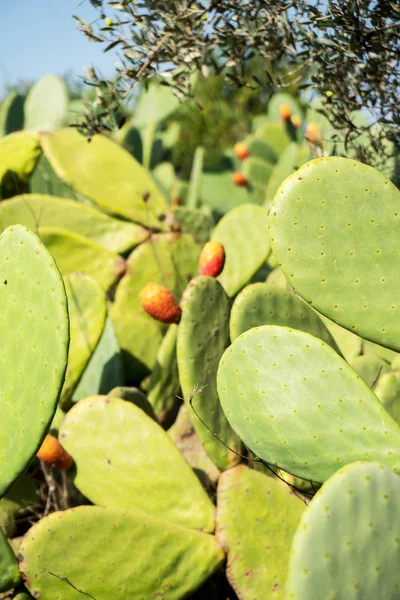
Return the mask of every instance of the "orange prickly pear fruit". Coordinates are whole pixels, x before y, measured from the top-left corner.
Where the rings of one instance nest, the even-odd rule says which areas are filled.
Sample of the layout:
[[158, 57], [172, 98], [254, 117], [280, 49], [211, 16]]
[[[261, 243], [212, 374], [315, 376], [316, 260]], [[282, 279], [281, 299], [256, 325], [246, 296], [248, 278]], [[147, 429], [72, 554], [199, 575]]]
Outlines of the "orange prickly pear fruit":
[[319, 141], [320, 137], [319, 132], [319, 128], [318, 124], [314, 122], [310, 122], [307, 126], [306, 129], [305, 134], [307, 138], [310, 142], [315, 143]]
[[245, 176], [242, 172], [234, 172], [232, 178], [232, 180], [235, 185], [241, 186], [245, 186], [249, 183], [248, 182]]
[[279, 106], [279, 112], [281, 117], [284, 121], [288, 121], [291, 116], [292, 110], [291, 112], [291, 108], [288, 104], [284, 103]]
[[71, 467], [73, 460], [72, 458], [61, 445], [57, 438], [52, 435], [48, 434], [43, 442], [36, 456], [43, 462], [60, 470], [67, 470]]
[[225, 262], [225, 253], [224, 246], [219, 242], [209, 241], [211, 242], [206, 243], [200, 254], [199, 263], [199, 271], [200, 275], [204, 275], [212, 277], [217, 277], [223, 270]]
[[244, 142], [239, 142], [235, 144], [234, 148], [234, 152], [237, 157], [238, 158], [243, 161], [244, 160], [250, 156], [250, 152], [248, 147], [247, 146]]
[[301, 126], [302, 122], [301, 117], [298, 115], [294, 115], [291, 117], [291, 121], [294, 127], [297, 129]]
[[181, 309], [173, 294], [168, 288], [156, 283], [149, 283], [139, 292], [139, 298], [143, 309], [152, 317], [164, 323], [178, 323], [181, 316]]

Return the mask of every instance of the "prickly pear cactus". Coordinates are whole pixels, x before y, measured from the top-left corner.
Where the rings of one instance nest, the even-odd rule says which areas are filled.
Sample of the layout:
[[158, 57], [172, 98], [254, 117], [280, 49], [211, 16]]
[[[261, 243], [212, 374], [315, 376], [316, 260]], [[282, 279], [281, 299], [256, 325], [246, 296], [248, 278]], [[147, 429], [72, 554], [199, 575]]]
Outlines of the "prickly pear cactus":
[[25, 129], [29, 130], [44, 131], [51, 131], [60, 128], [65, 124], [67, 119], [68, 99], [68, 93], [66, 85], [62, 79], [54, 75], [46, 75], [37, 82], [29, 91], [24, 104], [24, 115], [25, 113], [24, 125]]
[[378, 463], [354, 463], [343, 468], [326, 482], [311, 502], [308, 510], [304, 513], [293, 541], [286, 592], [286, 600], [319, 600], [323, 598], [334, 598], [338, 600], [375, 600], [379, 598], [395, 599], [400, 597], [400, 580], [397, 568], [400, 558], [400, 516], [398, 502], [400, 491], [400, 477], [386, 466]]
[[167, 207], [164, 198], [147, 172], [128, 152], [103, 135], [95, 135], [90, 142], [76, 131], [70, 128], [47, 134], [41, 135], [41, 145], [47, 158], [59, 177], [67, 181], [76, 192], [89, 199], [105, 210], [148, 227], [164, 228], [161, 218], [165, 218]]
[[379, 378], [385, 373], [390, 371], [390, 364], [378, 357], [369, 355], [362, 355], [353, 358], [349, 363], [352, 367], [371, 389], [375, 389]]
[[388, 372], [384, 373], [380, 376], [375, 388], [375, 393], [387, 411], [399, 425], [400, 423], [400, 373], [395, 371], [393, 372]]
[[39, 231], [39, 236], [56, 261], [57, 265], [64, 276], [76, 273], [84, 273], [97, 281], [104, 291], [108, 291], [120, 278], [123, 274], [125, 270], [125, 262], [123, 258], [82, 236], [57, 227], [41, 227]]
[[211, 237], [212, 241], [216, 241], [222, 243], [225, 249], [226, 261], [223, 271], [218, 279], [229, 296], [234, 296], [245, 286], [264, 263], [270, 252], [270, 247], [267, 229], [267, 223], [268, 213], [263, 207], [251, 204], [246, 204], [232, 210], [224, 216], [215, 228]]
[[71, 340], [67, 371], [60, 401], [62, 407], [68, 406], [74, 391], [98, 343], [106, 322], [106, 303], [104, 293], [96, 282], [88, 276], [81, 274], [74, 274], [65, 278], [65, 286], [67, 294], [71, 333]]
[[0, 395], [2, 415], [2, 425], [0, 435], [0, 497], [4, 495], [13, 483], [23, 472], [39, 448], [53, 417], [65, 375], [69, 341], [69, 327], [66, 296], [61, 276], [52, 258], [37, 236], [22, 226], [16, 225], [5, 230], [0, 237], [0, 327], [2, 343], [2, 358], [0, 362]]
[[322, 341], [304, 332], [276, 326], [265, 326], [249, 330], [234, 341], [222, 357], [218, 373], [218, 391], [224, 411], [233, 428], [252, 451], [266, 461], [302, 478], [322, 483], [343, 465], [357, 460], [378, 460], [399, 471], [400, 429], [368, 387], [337, 353]]
[[331, 157], [312, 160], [284, 181], [277, 193], [269, 218], [269, 228], [272, 248], [289, 282], [299, 295], [327, 317], [363, 337], [394, 350], [400, 350], [400, 321], [396, 315], [399, 305], [400, 283], [397, 270], [397, 252], [398, 222], [400, 218], [400, 194], [398, 189], [380, 173], [371, 167], [346, 158]]
[[0, 592], [5, 592], [16, 586], [19, 582], [21, 577], [20, 574], [17, 560], [13, 551], [2, 531], [0, 529]]
[[77, 467], [74, 481], [79, 490], [95, 504], [123, 509], [137, 508], [145, 512], [183, 526], [209, 532], [214, 531], [214, 507], [192, 471], [163, 429], [134, 404], [115, 398], [98, 396], [80, 401], [67, 414], [60, 428], [60, 440], [65, 448], [73, 457]]
[[24, 101], [24, 96], [15, 91], [2, 101], [0, 109], [0, 137], [3, 137], [13, 132], [18, 131], [23, 129], [24, 121], [23, 107]]
[[265, 207], [269, 209], [276, 193], [283, 181], [292, 174], [306, 162], [310, 157], [310, 150], [307, 144], [300, 146], [293, 142], [288, 145], [282, 153], [277, 164], [274, 167], [269, 178], [266, 192]]
[[176, 350], [178, 326], [172, 323], [164, 337], [159, 350], [156, 361], [153, 367], [149, 384], [148, 394], [148, 398], [160, 423], [170, 423], [176, 416], [179, 406], [182, 402], [179, 397], [180, 387]]
[[0, 231], [11, 225], [22, 224], [34, 231], [40, 233], [41, 227], [51, 227], [62, 228], [87, 238], [95, 243], [112, 252], [123, 253], [133, 248], [145, 240], [149, 234], [143, 227], [113, 218], [93, 208], [65, 198], [59, 198], [43, 194], [36, 194], [32, 193], [15, 197], [0, 204]]
[[228, 579], [240, 599], [247, 600], [263, 600], [269, 597], [279, 600], [283, 599], [291, 544], [305, 506], [300, 498], [290, 493], [289, 488], [276, 478], [268, 477], [243, 465], [239, 465], [222, 473], [218, 483], [216, 535], [227, 553], [228, 560], [227, 571]]
[[[183, 394], [197, 434], [204, 446], [208, 455], [218, 468], [222, 470], [235, 464], [241, 459], [223, 444], [221, 440], [234, 451], [241, 452], [241, 442], [228, 423], [220, 404], [216, 387], [216, 374], [221, 356], [229, 344], [229, 301], [222, 287], [215, 278], [201, 276], [192, 280], [185, 291], [182, 301], [182, 316], [178, 329], [177, 350], [179, 377]], [[191, 401], [195, 410], [206, 425], [202, 423], [193, 411]]]
[[100, 600], [141, 600], [145, 598], [162, 598], [166, 600], [179, 600], [187, 597], [211, 576], [223, 563], [224, 553], [213, 536], [183, 528], [133, 510], [120, 510], [90, 506], [81, 506], [66, 511], [53, 513], [33, 526], [24, 538], [19, 551], [20, 565], [26, 585], [33, 596], [42, 600], [53, 600], [58, 597], [70, 600], [81, 600], [84, 596]]
[[237, 296], [232, 307], [230, 321], [230, 336], [232, 341], [249, 329], [263, 325], [281, 325], [305, 331], [323, 340], [338, 352], [338, 349], [331, 335], [315, 311], [297, 296], [275, 286], [264, 283], [257, 283], [245, 287]]
[[22, 131], [13, 133], [0, 140], [0, 199], [4, 199], [23, 192], [31, 174], [35, 168], [37, 162], [41, 154], [41, 149], [38, 134], [31, 132], [26, 132]]

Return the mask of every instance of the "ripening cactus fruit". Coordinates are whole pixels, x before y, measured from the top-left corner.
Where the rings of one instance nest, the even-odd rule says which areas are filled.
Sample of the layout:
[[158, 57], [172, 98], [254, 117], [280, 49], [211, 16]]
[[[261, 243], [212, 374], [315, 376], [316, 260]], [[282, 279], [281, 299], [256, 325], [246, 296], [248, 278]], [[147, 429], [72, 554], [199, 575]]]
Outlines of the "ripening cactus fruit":
[[246, 176], [241, 172], [234, 172], [232, 178], [232, 180], [235, 185], [242, 186], [246, 186], [248, 183]]
[[302, 122], [302, 120], [300, 116], [298, 115], [292, 115], [291, 118], [292, 125], [297, 129], [301, 126]]
[[62, 446], [55, 436], [48, 434], [45, 439], [37, 454], [37, 457], [46, 464], [50, 465], [59, 470], [68, 470], [72, 465], [73, 460], [71, 456]]
[[200, 275], [204, 275], [212, 277], [217, 277], [223, 270], [225, 262], [225, 251], [222, 243], [214, 241], [211, 241], [206, 243], [201, 252], [199, 260], [199, 271]]
[[140, 302], [146, 313], [147, 313], [155, 319], [165, 323], [178, 323], [181, 316], [181, 309], [173, 294], [168, 288], [156, 283], [150, 282], [140, 291], [139, 296]]
[[306, 137], [309, 141], [313, 143], [317, 143], [320, 139], [320, 135], [319, 128], [318, 124], [314, 122], [311, 122], [307, 125], [305, 133]]
[[279, 106], [279, 112], [281, 117], [284, 121], [288, 121], [290, 118], [292, 113], [291, 108], [288, 104], [284, 103]]
[[247, 145], [243, 142], [239, 142], [235, 144], [234, 148], [234, 152], [237, 158], [243, 161], [243, 160], [247, 159], [250, 155], [250, 151]]

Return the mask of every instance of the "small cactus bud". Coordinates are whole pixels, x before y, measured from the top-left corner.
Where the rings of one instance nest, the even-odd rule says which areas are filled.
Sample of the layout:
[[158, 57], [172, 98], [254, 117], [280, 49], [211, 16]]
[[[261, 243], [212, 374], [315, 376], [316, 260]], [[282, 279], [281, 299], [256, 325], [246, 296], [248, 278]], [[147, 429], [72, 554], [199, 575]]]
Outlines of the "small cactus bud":
[[301, 117], [298, 115], [294, 115], [291, 117], [291, 121], [294, 127], [297, 129], [301, 126], [302, 122]]
[[241, 186], [245, 186], [249, 183], [248, 182], [245, 176], [242, 172], [235, 172], [234, 174], [233, 172], [232, 180], [235, 185]]
[[319, 128], [318, 124], [314, 122], [311, 122], [307, 125], [305, 133], [306, 137], [309, 141], [313, 143], [317, 143], [320, 139]]
[[235, 144], [234, 148], [234, 152], [237, 157], [238, 158], [242, 161], [249, 157], [250, 156], [250, 152], [247, 146], [244, 142], [239, 142]]
[[284, 121], [288, 121], [291, 115], [291, 108], [288, 104], [284, 103], [279, 106], [279, 112], [281, 117]]
[[204, 275], [212, 277], [217, 277], [223, 270], [225, 262], [225, 253], [223, 245], [219, 242], [209, 241], [211, 242], [206, 243], [200, 254], [199, 263], [199, 271], [200, 275]]
[[73, 460], [72, 458], [61, 445], [57, 438], [52, 435], [48, 434], [43, 442], [41, 447], [37, 453], [37, 457], [46, 464], [50, 465], [59, 470], [67, 470], [71, 467]]
[[181, 309], [174, 296], [168, 288], [156, 283], [149, 283], [139, 292], [139, 298], [143, 309], [151, 316], [155, 319], [165, 323], [178, 323], [181, 316]]

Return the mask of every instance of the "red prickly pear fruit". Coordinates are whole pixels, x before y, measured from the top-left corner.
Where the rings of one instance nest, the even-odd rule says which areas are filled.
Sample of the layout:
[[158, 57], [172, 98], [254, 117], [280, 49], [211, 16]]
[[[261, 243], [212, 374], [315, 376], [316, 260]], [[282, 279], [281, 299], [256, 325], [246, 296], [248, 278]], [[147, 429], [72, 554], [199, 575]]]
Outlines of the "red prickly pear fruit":
[[279, 106], [279, 112], [281, 117], [284, 121], [288, 121], [291, 116], [292, 113], [291, 108], [288, 104], [284, 103]]
[[243, 173], [241, 172], [234, 172], [232, 178], [232, 180], [235, 185], [242, 186], [246, 186], [248, 183], [247, 179]]
[[224, 246], [219, 242], [209, 241], [211, 242], [206, 243], [200, 254], [199, 263], [199, 271], [200, 275], [204, 275], [212, 277], [217, 277], [223, 270], [225, 262], [225, 253]]
[[181, 309], [174, 296], [169, 289], [159, 284], [150, 282], [139, 292], [139, 298], [143, 309], [151, 316], [155, 319], [165, 323], [178, 323], [181, 316]]
[[235, 144], [234, 148], [234, 152], [238, 159], [242, 161], [249, 157], [250, 156], [250, 152], [248, 147], [247, 146], [244, 142], [239, 142]]
[[50, 465], [59, 470], [68, 470], [71, 466], [73, 462], [72, 458], [61, 445], [57, 438], [52, 435], [48, 434], [43, 442], [41, 447], [37, 453], [37, 457], [46, 464]]

